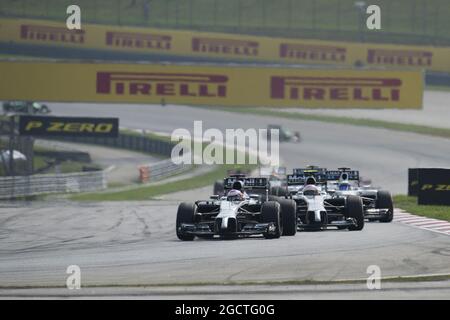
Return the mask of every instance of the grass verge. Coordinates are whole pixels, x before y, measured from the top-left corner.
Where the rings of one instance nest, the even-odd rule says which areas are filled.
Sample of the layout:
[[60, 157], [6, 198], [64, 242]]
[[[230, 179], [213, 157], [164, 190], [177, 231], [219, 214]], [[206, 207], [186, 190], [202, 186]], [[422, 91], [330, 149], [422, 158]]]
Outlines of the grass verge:
[[215, 109], [223, 111], [247, 114], [273, 117], [277, 118], [296, 119], [306, 121], [316, 121], [330, 123], [342, 124], [386, 129], [404, 132], [409, 132], [426, 135], [446, 138], [450, 138], [450, 129], [444, 128], [439, 128], [413, 124], [409, 124], [371, 119], [362, 119], [347, 117], [333, 116], [325, 115], [305, 114], [294, 112], [280, 112], [268, 109], [262, 108], [228, 107], [219, 107]]
[[199, 188], [212, 184], [216, 180], [221, 179], [226, 175], [228, 170], [233, 169], [252, 169], [255, 167], [251, 165], [235, 166], [223, 165], [212, 171], [202, 175], [177, 181], [169, 182], [161, 185], [145, 186], [138, 188], [134, 188], [129, 190], [103, 193], [93, 193], [76, 195], [71, 197], [71, 200], [80, 201], [126, 201], [149, 200], [159, 195]]
[[394, 198], [394, 203], [396, 207], [404, 210], [409, 213], [421, 216], [443, 220], [450, 221], [450, 206], [426, 205], [417, 205], [417, 197], [413, 197], [404, 195], [395, 195]]
[[[290, 285], [294, 286], [315, 285], [340, 285], [363, 284], [367, 283], [367, 279], [329, 280], [330, 281], [322, 280], [299, 279], [299, 280], [294, 279], [292, 280], [284, 280], [254, 281], [227, 281], [221, 282], [216, 281], [194, 282], [164, 283], [143, 283], [137, 284], [133, 283], [123, 284], [89, 284], [82, 286], [85, 288], [144, 288], [167, 287], [185, 287], [228, 286], [268, 286], [286, 286]], [[450, 281], [450, 274], [432, 274], [430, 275], [396, 276], [392, 277], [385, 277], [380, 280], [384, 283], [400, 283], [423, 282], [427, 282]], [[6, 290], [19, 289], [41, 289], [66, 288], [66, 286], [47, 286], [43, 285], [33, 286], [4, 286], [0, 285], [0, 289]]]

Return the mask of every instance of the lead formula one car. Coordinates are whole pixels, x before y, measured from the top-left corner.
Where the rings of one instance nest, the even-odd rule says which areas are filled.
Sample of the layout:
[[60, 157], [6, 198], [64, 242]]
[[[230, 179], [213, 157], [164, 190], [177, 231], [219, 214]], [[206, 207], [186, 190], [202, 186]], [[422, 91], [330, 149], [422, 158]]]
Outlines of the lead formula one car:
[[289, 236], [295, 235], [297, 230], [296, 205], [294, 201], [287, 199], [279, 199], [270, 202], [268, 192], [268, 178], [254, 178], [237, 176], [224, 179], [225, 196], [214, 195], [208, 200], [200, 200], [193, 203], [181, 203], [178, 208], [176, 223], [176, 233], [179, 240], [190, 241], [196, 237], [203, 238], [229, 238], [248, 237], [254, 235], [262, 235], [268, 239], [278, 238], [282, 235]]

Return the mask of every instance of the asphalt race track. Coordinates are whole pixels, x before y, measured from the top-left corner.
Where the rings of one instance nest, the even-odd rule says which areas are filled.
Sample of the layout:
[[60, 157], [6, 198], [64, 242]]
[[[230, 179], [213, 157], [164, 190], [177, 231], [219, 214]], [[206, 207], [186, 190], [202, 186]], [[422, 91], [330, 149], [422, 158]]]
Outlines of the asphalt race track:
[[[179, 199], [194, 199], [208, 197], [209, 188], [178, 193], [160, 200], [143, 202], [85, 203], [80, 204], [64, 201], [24, 203], [1, 203], [0, 211], [0, 298], [17, 297], [90, 297], [199, 298], [337, 298], [448, 298], [450, 294], [450, 281], [382, 285], [384, 289], [371, 296], [364, 284], [345, 285], [236, 287], [216, 286], [221, 283], [236, 283], [321, 280], [366, 279], [368, 265], [379, 265], [383, 277], [441, 274], [450, 274], [450, 236], [415, 228], [399, 223], [367, 223], [364, 230], [357, 232], [331, 230], [324, 232], [299, 232], [296, 236], [270, 240], [256, 237], [238, 240], [196, 240], [192, 242], [180, 242], [175, 235], [175, 216]], [[280, 147], [282, 160], [290, 167], [316, 164], [332, 168], [343, 164], [360, 169], [364, 176], [395, 193], [405, 193], [407, 168], [418, 166], [450, 166], [450, 140], [407, 133], [331, 124], [250, 116], [189, 107], [128, 105], [49, 104], [55, 115], [120, 116], [121, 126], [170, 133], [178, 127], [192, 130], [193, 120], [204, 120], [204, 128], [264, 128], [270, 123], [276, 123], [301, 132], [303, 140], [300, 144], [286, 143]], [[65, 290], [67, 266], [74, 264], [81, 268], [82, 290]], [[186, 283], [210, 285], [185, 287]], [[171, 283], [175, 287], [157, 287]]]
[[[65, 287], [67, 265], [77, 264], [81, 269], [82, 286], [95, 286], [116, 287], [115, 292], [120, 291], [116, 286], [133, 287], [155, 284], [244, 283], [250, 281], [323, 280], [362, 279], [368, 276], [366, 272], [369, 265], [379, 265], [383, 277], [450, 273], [450, 236], [417, 229], [398, 223], [367, 223], [364, 231], [356, 232], [331, 230], [324, 232], [300, 232], [296, 236], [270, 240], [258, 237], [236, 240], [198, 240], [191, 242], [182, 242], [175, 237], [174, 229], [177, 201], [152, 201], [141, 203], [131, 202], [80, 204], [74, 203], [19, 203], [1, 208], [0, 277], [1, 289], [19, 287]], [[423, 289], [429, 297], [442, 295], [442, 288], [434, 289], [432, 284], [425, 283]], [[61, 289], [56, 295], [80, 294], [71, 290]], [[0, 297], [12, 295], [8, 290], [0, 290]], [[45, 289], [37, 292], [43, 295], [50, 294]], [[287, 298], [296, 298], [297, 289]], [[364, 283], [354, 293], [365, 288]], [[92, 293], [90, 289], [85, 289], [85, 294]]]

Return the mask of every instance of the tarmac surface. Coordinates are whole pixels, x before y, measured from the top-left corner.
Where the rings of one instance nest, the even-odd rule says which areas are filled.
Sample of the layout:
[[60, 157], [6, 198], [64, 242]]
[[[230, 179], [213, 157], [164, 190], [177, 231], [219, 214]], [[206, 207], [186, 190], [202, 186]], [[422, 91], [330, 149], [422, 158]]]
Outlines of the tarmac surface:
[[[284, 281], [330, 281], [368, 278], [367, 268], [372, 265], [379, 266], [383, 277], [450, 274], [450, 236], [416, 228], [400, 223], [367, 223], [363, 231], [333, 230], [321, 232], [299, 232], [296, 236], [270, 240], [259, 237], [226, 241], [220, 240], [196, 240], [192, 242], [181, 242], [175, 236], [175, 220], [177, 207], [180, 201], [207, 198], [212, 188], [202, 188], [164, 196], [159, 200], [139, 202], [74, 203], [66, 201], [23, 203], [1, 203], [0, 208], [0, 298], [7, 298], [128, 298], [169, 299], [173, 298], [292, 299], [338, 298], [387, 299], [449, 299], [449, 281], [394, 283], [383, 283], [382, 290], [368, 290], [364, 284], [296, 285], [272, 285]], [[450, 140], [388, 130], [237, 114], [198, 108], [175, 106], [64, 104], [49, 104], [55, 115], [120, 116], [121, 126], [170, 133], [177, 128], [192, 129], [194, 120], [203, 120], [203, 128], [263, 128], [272, 123], [280, 124], [292, 130], [300, 130], [302, 137], [302, 143], [285, 143], [280, 146], [280, 156], [289, 168], [315, 164], [332, 168], [344, 165], [359, 169], [364, 177], [372, 179], [373, 183], [396, 193], [406, 193], [407, 167], [450, 166]], [[78, 265], [81, 270], [81, 290], [65, 290], [68, 265]], [[249, 285], [255, 282], [262, 283], [257, 286]]]
[[[367, 223], [363, 231], [333, 230], [318, 232], [299, 232], [296, 236], [270, 240], [258, 237], [225, 241], [217, 239], [188, 242], [179, 241], [175, 235], [176, 201], [161, 200], [142, 202], [71, 203], [67, 202], [54, 203], [40, 202], [3, 205], [0, 211], [0, 290], [0, 297], [12, 296], [20, 292], [6, 290], [16, 288], [65, 287], [67, 277], [66, 270], [69, 265], [80, 266], [82, 287], [133, 287], [138, 291], [147, 286], [170, 285], [176, 287], [204, 284], [212, 286], [219, 284], [274, 283], [282, 281], [330, 281], [368, 278], [367, 268], [372, 265], [380, 266], [382, 277], [410, 276], [434, 274], [450, 274], [450, 236], [415, 228], [399, 223]], [[446, 291], [442, 289], [430, 289], [430, 283], [423, 282], [419, 291], [431, 297], [440, 298]], [[138, 293], [146, 297], [162, 297], [162, 292]], [[300, 289], [295, 289], [285, 298], [296, 298]], [[33, 292], [47, 295], [46, 290], [36, 291], [23, 290], [22, 293]], [[62, 296], [70, 294], [66, 290], [56, 291]], [[120, 290], [116, 288], [110, 292], [120, 296]], [[354, 291], [354, 296], [359, 296], [359, 289]], [[267, 297], [273, 297], [276, 293], [267, 293]], [[389, 297], [396, 297], [394, 289]], [[201, 295], [212, 296], [211, 291]], [[225, 291], [223, 297], [230, 296]], [[254, 297], [249, 293], [248, 298]]]

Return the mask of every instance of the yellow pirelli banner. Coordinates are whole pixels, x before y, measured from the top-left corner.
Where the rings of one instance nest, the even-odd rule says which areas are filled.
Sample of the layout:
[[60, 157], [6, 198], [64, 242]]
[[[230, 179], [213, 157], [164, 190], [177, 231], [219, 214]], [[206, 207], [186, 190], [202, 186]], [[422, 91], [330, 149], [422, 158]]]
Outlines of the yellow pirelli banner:
[[36, 20], [14, 19], [0, 19], [0, 42], [7, 42], [113, 51], [142, 53], [177, 56], [184, 56], [251, 61], [268, 61], [282, 63], [335, 65], [352, 66], [356, 64], [374, 67], [416, 68], [437, 71], [450, 72], [450, 47], [415, 46], [342, 42], [310, 40], [286, 39], [228, 34], [146, 28], [136, 28], [112, 26], [82, 24], [82, 30], [68, 30], [63, 21], [55, 22]]
[[422, 108], [423, 74], [419, 71], [341, 70], [316, 70], [295, 68], [198, 66], [176, 65], [128, 64], [55, 63], [17, 62], [0, 62], [0, 100], [19, 100], [90, 102], [134, 103], [156, 104], [163, 103], [171, 104], [240, 106], [293, 107], [318, 108], [414, 108]]

